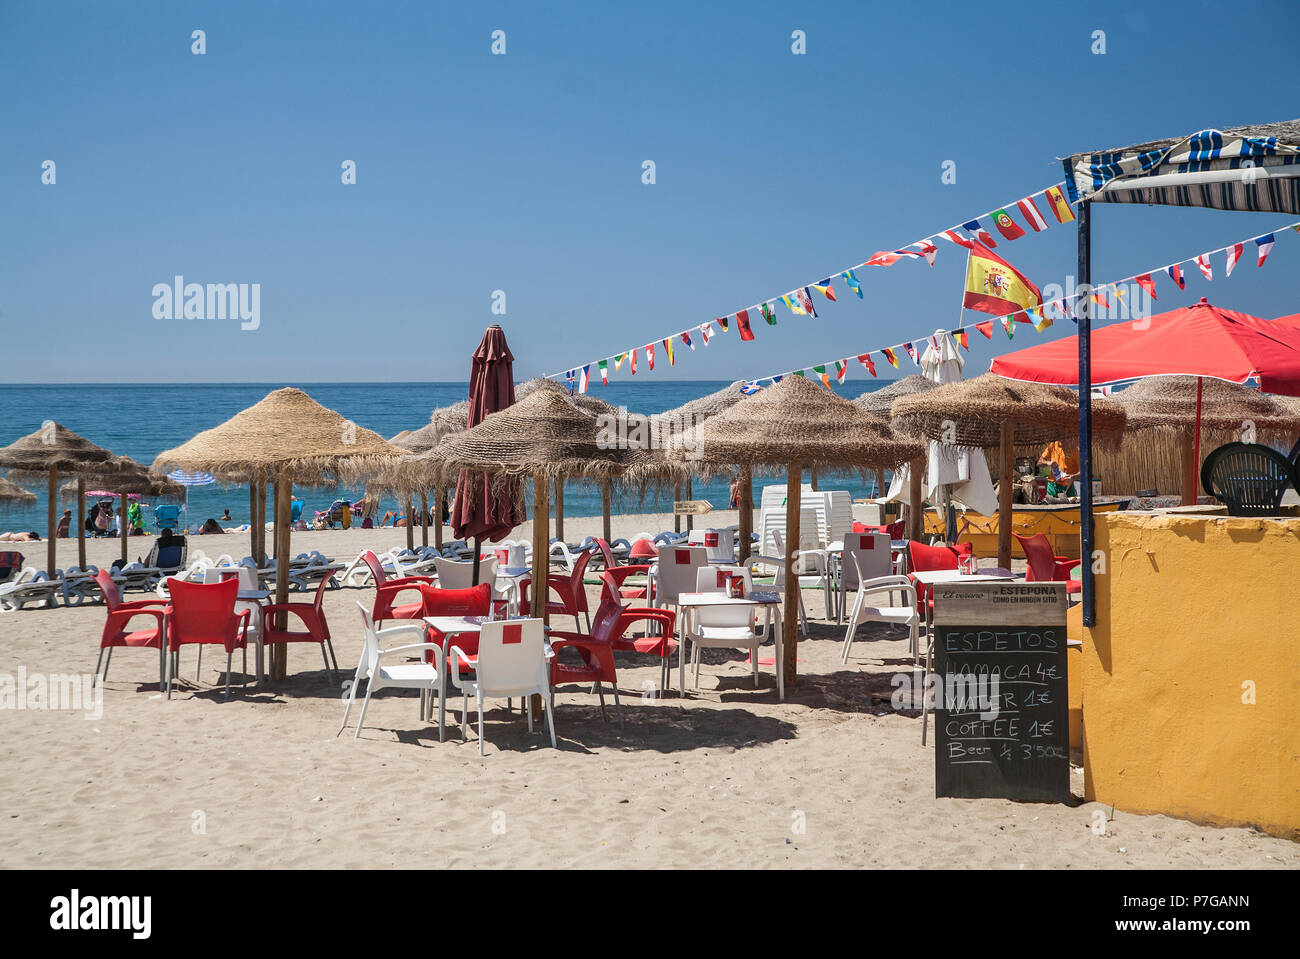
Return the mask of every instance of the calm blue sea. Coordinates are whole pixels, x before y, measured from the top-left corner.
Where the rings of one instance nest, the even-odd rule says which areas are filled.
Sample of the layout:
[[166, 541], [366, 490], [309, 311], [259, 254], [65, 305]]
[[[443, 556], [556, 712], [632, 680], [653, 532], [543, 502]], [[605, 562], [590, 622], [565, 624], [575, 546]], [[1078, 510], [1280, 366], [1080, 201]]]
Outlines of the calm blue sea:
[[[51, 419], [118, 454], [124, 454], [148, 465], [160, 451], [179, 445], [204, 430], [217, 425], [286, 384], [300, 387], [322, 404], [386, 437], [427, 424], [431, 410], [466, 398], [467, 383], [357, 383], [265, 384], [90, 384], [0, 385], [0, 447], [32, 432]], [[593, 395], [637, 413], [659, 413], [727, 386], [726, 381], [661, 381], [592, 386]], [[247, 487], [214, 485], [189, 489], [188, 526], [195, 526], [228, 508], [236, 524], [249, 521]], [[36, 505], [0, 511], [0, 529], [46, 531], [46, 490], [41, 484]], [[600, 490], [574, 484], [565, 487], [565, 511], [568, 516], [600, 515]], [[361, 498], [361, 488], [295, 488], [295, 493], [305, 500], [304, 517], [329, 506], [336, 497]], [[709, 500], [717, 509], [727, 507], [727, 483], [720, 481], [696, 482], [692, 498]], [[835, 487], [851, 489], [856, 497], [869, 494], [858, 478], [847, 476], [836, 480]], [[839, 394], [852, 398], [868, 387], [861, 380], [836, 386]], [[877, 380], [869, 388], [879, 388], [891, 381]], [[384, 504], [384, 509], [396, 508], [396, 502]]]

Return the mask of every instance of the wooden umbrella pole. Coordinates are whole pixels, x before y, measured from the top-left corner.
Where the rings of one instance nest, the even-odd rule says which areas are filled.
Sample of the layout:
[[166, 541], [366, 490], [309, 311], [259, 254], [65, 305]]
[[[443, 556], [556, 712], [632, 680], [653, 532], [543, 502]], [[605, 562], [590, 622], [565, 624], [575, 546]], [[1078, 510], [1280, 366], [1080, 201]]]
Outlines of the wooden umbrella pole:
[[1004, 421], [1000, 427], [999, 460], [999, 505], [998, 528], [998, 567], [1010, 570], [1011, 563], [1012, 513], [1012, 483], [1014, 472], [1014, 422]]
[[922, 487], [922, 478], [925, 468], [926, 462], [925, 458], [919, 458], [909, 463], [909, 477], [908, 510], [906, 529], [908, 540], [922, 541], [924, 529]]
[[265, 478], [256, 480], [257, 490], [256, 530], [257, 534], [257, 550], [256, 557], [259, 568], [265, 567], [267, 558], [266, 553], [266, 485]]
[[78, 566], [82, 569], [86, 569], [85, 508], [85, 486], [83, 478], [77, 477], [77, 492], [76, 507], [78, 515]]
[[129, 501], [127, 492], [119, 492], [119, 518], [121, 553], [121, 557], [124, 567], [127, 561], [128, 551], [128, 511]]
[[751, 538], [753, 530], [753, 514], [752, 475], [750, 467], [743, 467], [739, 473], [738, 480], [740, 485], [739, 494], [739, 534], [740, 544], [739, 559], [742, 564], [746, 562], [751, 554]]
[[556, 534], [557, 538], [564, 542], [564, 482], [562, 478], [557, 481], [555, 488], [555, 502]]
[[818, 491], [818, 472], [815, 468], [810, 470], [810, 486], [813, 491]]
[[603, 536], [607, 543], [612, 542], [611, 525], [611, 484], [609, 478], [602, 479], [602, 502]]
[[[688, 476], [685, 481], [685, 497], [688, 501], [693, 498], [693, 478]], [[688, 513], [686, 516], [686, 531], [689, 532], [693, 530], [693, 514]]]
[[[290, 546], [292, 481], [287, 469], [282, 469], [275, 482], [274, 495], [274, 523], [276, 566], [276, 604], [288, 603]], [[287, 673], [287, 643], [277, 643], [272, 647], [271, 676], [272, 680], [283, 680]], [[287, 614], [281, 612], [274, 615], [274, 629], [285, 630]]]
[[[888, 489], [885, 483], [885, 472], [883, 468], [876, 469], [877, 498], [883, 497], [886, 493]], [[882, 520], [883, 518], [883, 506], [882, 508]]]
[[[678, 534], [681, 530], [681, 518], [674, 507], [673, 514], [674, 532]], [[679, 501], [682, 497], [682, 485], [680, 481], [675, 484], [674, 493], [674, 501]]]
[[253, 559], [255, 564], [258, 563], [257, 534], [258, 527], [257, 518], [257, 485], [255, 481], [250, 481], [249, 491], [250, 501], [249, 511], [250, 515], [249, 527], [250, 541], [250, 555]]
[[434, 524], [435, 530], [435, 547], [441, 551], [443, 544], [443, 507], [445, 492], [440, 486], [435, 492], [434, 500], [435, 518]]
[[[533, 487], [534, 514], [533, 519], [533, 560], [531, 613], [534, 618], [541, 618], [544, 624], [549, 624], [549, 615], [547, 608], [549, 568], [549, 525], [550, 503], [548, 478], [544, 472], [539, 471], [534, 474]], [[541, 716], [541, 697], [535, 694], [531, 699], [530, 707], [535, 717]]]
[[799, 621], [799, 585], [795, 557], [800, 535], [801, 464], [797, 461], [788, 465], [787, 480], [785, 553], [785, 575], [782, 650], [784, 681], [787, 691], [795, 686], [797, 679], [797, 632]]
[[51, 467], [49, 472], [47, 513], [48, 529], [47, 562], [47, 573], [51, 579], [55, 579], [56, 561], [56, 527], [57, 493], [58, 471], [57, 467]]
[[414, 550], [414, 506], [413, 497], [408, 495], [405, 505], [406, 509], [406, 541], [408, 550]]
[[421, 493], [421, 537], [422, 547], [428, 547], [429, 517], [429, 511], [428, 496], [427, 491]]

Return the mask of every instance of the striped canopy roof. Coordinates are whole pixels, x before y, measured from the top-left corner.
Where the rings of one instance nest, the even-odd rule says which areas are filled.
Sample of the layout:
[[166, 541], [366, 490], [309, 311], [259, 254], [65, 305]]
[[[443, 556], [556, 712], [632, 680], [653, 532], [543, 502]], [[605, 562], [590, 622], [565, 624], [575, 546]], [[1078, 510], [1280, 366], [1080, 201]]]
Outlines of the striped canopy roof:
[[[1224, 130], [1206, 129], [1184, 137], [1159, 140], [1116, 149], [1085, 152], [1062, 158], [1070, 200], [1089, 199], [1096, 202], [1178, 205], [1242, 211], [1300, 213], [1300, 119]], [[1194, 182], [1205, 178], [1190, 178], [1185, 185], [1167, 180], [1170, 175], [1210, 173], [1253, 167], [1261, 169], [1253, 179], [1218, 182]]]

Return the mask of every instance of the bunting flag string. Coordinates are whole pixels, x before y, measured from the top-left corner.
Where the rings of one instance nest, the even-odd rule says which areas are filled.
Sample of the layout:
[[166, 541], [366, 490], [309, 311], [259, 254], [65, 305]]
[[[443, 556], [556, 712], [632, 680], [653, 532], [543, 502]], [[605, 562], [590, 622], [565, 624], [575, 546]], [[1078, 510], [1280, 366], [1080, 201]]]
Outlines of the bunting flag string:
[[[1208, 282], [1213, 280], [1211, 257], [1225, 253], [1225, 276], [1231, 276], [1247, 244], [1253, 243], [1257, 251], [1257, 266], [1262, 268], [1276, 241], [1276, 232], [1286, 229], [1300, 235], [1300, 220], [1274, 230], [1119, 280], [1093, 285], [1086, 293], [1077, 291], [1046, 302], [1033, 303], [998, 317], [1009, 339], [1013, 338], [1015, 323], [1032, 324], [1039, 333], [1052, 326], [1054, 318], [1068, 318], [1078, 324], [1073, 305], [1085, 295], [1103, 309], [1110, 310], [1109, 292], [1123, 303], [1126, 285], [1136, 283], [1155, 301], [1156, 295], [1155, 275], [1164, 273], [1183, 291], [1186, 285], [1182, 264], [1193, 262]], [[549, 377], [565, 377], [571, 393], [577, 388], [585, 394], [590, 384], [590, 370], [593, 365], [600, 369], [602, 385], [607, 385], [607, 360], [613, 359], [616, 372], [628, 358], [631, 374], [638, 372], [635, 348]], [[706, 347], [715, 332], [710, 322], [661, 340], [670, 364], [674, 364], [673, 338], [677, 338], [694, 349], [689, 333], [698, 330]], [[899, 368], [898, 351], [904, 351], [919, 368], [919, 355], [912, 341], [905, 341], [877, 350], [892, 367]], [[834, 363], [838, 382], [842, 382], [848, 358], [839, 359], [782, 375], [806, 375], [810, 372], [829, 385], [826, 367]], [[950, 335], [963, 334], [957, 338], [962, 347], [969, 349], [965, 331], [972, 327], [988, 339], [992, 339], [992, 321], [987, 320], [946, 331]], [[812, 305], [811, 289], [830, 288], [826, 280], [797, 291], [799, 307], [810, 315], [816, 315]], [[754, 339], [746, 309], [730, 315], [736, 317], [741, 339]], [[858, 361], [875, 377], [874, 363], [867, 352], [857, 356]], [[755, 307], [771, 325], [776, 325], [770, 314], [771, 302]], [[643, 346], [651, 371], [655, 361], [655, 343]], [[981, 240], [969, 240], [962, 244], [972, 251], [978, 251], [976, 244], [989, 245]], [[725, 331], [729, 328], [728, 318], [718, 318], [714, 321]], [[780, 377], [763, 377], [751, 382], [760, 383], [763, 379], [779, 382]], [[847, 278], [859, 267], [838, 274]], [[1044, 192], [1050, 201], [1053, 187]], [[977, 221], [970, 221], [979, 234]]]
[[[1211, 256], [1224, 252], [1231, 260], [1235, 250], [1253, 242], [1260, 251], [1258, 265], [1262, 266], [1276, 239], [1276, 231], [1228, 245], [1170, 265], [1092, 287], [1091, 299], [1109, 290], [1122, 300], [1121, 286], [1136, 282], [1155, 300], [1154, 274], [1165, 272], [1184, 288], [1179, 264], [1189, 262], [1203, 263], [1208, 270]], [[784, 373], [747, 380], [746, 392], [758, 391], [765, 383], [774, 384], [791, 375], [819, 379], [829, 387], [828, 367], [834, 365], [836, 382], [843, 383], [850, 356]], [[857, 354], [855, 358], [872, 377], [878, 376], [872, 353], [878, 353], [895, 369], [899, 369], [899, 352], [906, 353], [919, 368], [920, 359], [915, 346], [916, 338]], [[1040, 333], [1052, 325], [1052, 319], [1045, 314], [1048, 307], [1060, 307], [1066, 316], [1075, 320], [1070, 304], [1086, 294], [1076, 293], [1020, 311], [1026, 318], [1020, 321], [1031, 323]], [[989, 340], [993, 338], [994, 321], [989, 319], [923, 337], [934, 346], [938, 337], [951, 336], [961, 348], [969, 350], [969, 330], [973, 329]], [[1013, 339], [1017, 318], [1015, 313], [1002, 316], [999, 320], [1009, 339]], [[1300, 221], [1281, 228], [1300, 234]]]
[[[832, 280], [839, 278], [850, 292], [862, 300], [863, 292], [857, 271], [869, 266], [891, 266], [903, 260], [923, 260], [933, 267], [938, 254], [938, 247], [934, 241], [942, 238], [968, 249], [975, 240], [992, 249], [997, 243], [982, 223], [989, 220], [1006, 240], [1017, 239], [1028, 234], [1009, 214], [1016, 209], [1034, 234], [1047, 229], [1048, 221], [1039, 211], [1035, 199], [1042, 197], [1058, 223], [1064, 224], [1074, 220], [1072, 209], [1061, 189], [1063, 182], [1003, 205], [972, 219], [892, 251], [879, 251], [864, 261], [851, 267], [826, 274], [820, 281], [807, 283], [783, 294], [767, 298], [742, 310], [717, 317], [712, 321], [723, 333], [728, 332], [731, 318], [745, 313], [745, 321], [736, 321], [743, 341], [754, 339], [748, 316], [757, 311], [770, 326], [777, 325], [775, 305], [782, 302], [794, 315], [818, 318], [813, 298], [814, 290], [833, 302], [837, 302]], [[680, 339], [689, 345], [689, 336], [699, 331], [706, 346], [716, 330], [700, 323], [667, 337], [652, 339], [650, 343]], [[547, 378], [567, 377], [569, 370], [548, 374]], [[653, 355], [645, 345], [647, 356]]]

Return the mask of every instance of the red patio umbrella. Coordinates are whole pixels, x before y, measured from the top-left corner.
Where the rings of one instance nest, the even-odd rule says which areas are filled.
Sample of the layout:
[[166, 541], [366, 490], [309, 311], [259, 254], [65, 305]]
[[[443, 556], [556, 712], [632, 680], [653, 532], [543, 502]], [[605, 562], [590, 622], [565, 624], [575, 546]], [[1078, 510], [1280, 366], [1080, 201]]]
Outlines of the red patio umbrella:
[[[493, 487], [492, 477], [463, 470], [458, 475], [455, 504], [451, 519], [454, 535], [460, 539], [474, 538], [475, 577], [474, 582], [478, 581], [479, 539], [500, 540], [524, 521], [525, 517], [518, 506], [513, 485]], [[467, 428], [474, 428], [487, 416], [515, 403], [512, 356], [501, 326], [494, 324], [487, 329], [473, 356], [468, 399]]]
[[[1300, 397], [1300, 323], [1291, 318], [1269, 321], [1251, 315], [1214, 307], [1203, 296], [1198, 303], [1144, 319], [1114, 324], [1091, 332], [1092, 384], [1099, 385], [1159, 375], [1186, 375], [1216, 378], [1239, 384], [1254, 378], [1262, 391]], [[1075, 335], [995, 358], [990, 371], [1012, 379], [1069, 386], [1078, 384], [1078, 339]], [[1199, 460], [1200, 434], [1200, 391], [1199, 384], [1193, 472]], [[1190, 478], [1188, 489], [1195, 490], [1196, 476]]]

